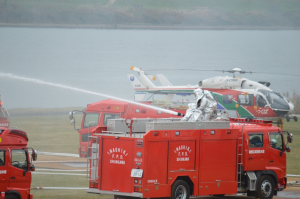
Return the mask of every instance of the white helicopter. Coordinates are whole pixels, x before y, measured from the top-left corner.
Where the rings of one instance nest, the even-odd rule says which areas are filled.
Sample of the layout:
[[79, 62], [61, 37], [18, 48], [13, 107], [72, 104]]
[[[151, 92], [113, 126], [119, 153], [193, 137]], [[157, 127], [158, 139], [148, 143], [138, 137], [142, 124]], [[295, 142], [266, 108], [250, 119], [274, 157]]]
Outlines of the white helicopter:
[[132, 74], [127, 75], [135, 91], [135, 101], [143, 101], [147, 93], [153, 94], [161, 94], [165, 95], [164, 100], [171, 102], [175, 95], [180, 95], [184, 96], [189, 95], [193, 95], [193, 91], [197, 88], [199, 88], [210, 91], [218, 103], [218, 110], [236, 110], [240, 117], [245, 118], [254, 118], [268, 120], [276, 120], [280, 125], [285, 117], [288, 122], [292, 118], [296, 121], [298, 120], [296, 116], [292, 116], [291, 113], [294, 109], [294, 105], [291, 101], [281, 94], [272, 90], [269, 88], [270, 84], [269, 82], [256, 82], [245, 78], [235, 77], [235, 73], [245, 74], [243, 73], [253, 73], [251, 72], [247, 72], [237, 68], [228, 71], [216, 70], [217, 71], [233, 73], [233, 77], [216, 77], [207, 79], [200, 81], [198, 85], [174, 86], [170, 83], [164, 75], [158, 74], [157, 76], [162, 86], [155, 86], [150, 80], [156, 80], [156, 77], [150, 75], [146, 75], [144, 71], [138, 68], [132, 66], [131, 70], [138, 72], [140, 81]]

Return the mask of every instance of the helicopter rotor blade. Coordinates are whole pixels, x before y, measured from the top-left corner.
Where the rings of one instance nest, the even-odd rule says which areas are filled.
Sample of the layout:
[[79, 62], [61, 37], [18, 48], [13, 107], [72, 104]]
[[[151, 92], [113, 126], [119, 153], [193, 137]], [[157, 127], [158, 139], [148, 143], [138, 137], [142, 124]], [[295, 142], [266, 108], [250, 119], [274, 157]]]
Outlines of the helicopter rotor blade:
[[232, 73], [238, 72], [242, 74], [248, 73], [251, 74], [255, 74], [253, 73], [260, 74], [258, 73], [265, 74], [272, 74], [281, 75], [296, 76], [300, 76], [299, 74], [291, 74], [281, 73], [267, 72], [263, 72], [247, 71], [241, 71], [225, 70], [211, 70], [195, 69], [147, 69], [143, 71], [173, 71], [171, 70], [176, 71], [213, 71], [225, 73], [225, 72]]

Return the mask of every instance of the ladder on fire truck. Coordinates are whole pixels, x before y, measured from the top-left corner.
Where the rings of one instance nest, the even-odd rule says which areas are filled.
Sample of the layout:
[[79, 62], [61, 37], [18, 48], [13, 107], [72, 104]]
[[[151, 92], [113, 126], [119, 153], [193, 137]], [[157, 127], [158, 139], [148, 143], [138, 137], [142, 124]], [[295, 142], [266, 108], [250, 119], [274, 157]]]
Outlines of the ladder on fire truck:
[[242, 191], [242, 181], [243, 169], [242, 164], [243, 166], [243, 145], [244, 129], [244, 124], [242, 127], [242, 131], [238, 138], [238, 192], [241, 191]]
[[99, 138], [96, 133], [93, 135], [91, 135], [90, 129], [90, 125], [89, 123], [88, 136], [88, 140], [91, 141], [91, 145], [89, 144], [88, 143], [87, 158], [87, 178], [90, 180], [98, 180], [98, 172], [99, 154]]

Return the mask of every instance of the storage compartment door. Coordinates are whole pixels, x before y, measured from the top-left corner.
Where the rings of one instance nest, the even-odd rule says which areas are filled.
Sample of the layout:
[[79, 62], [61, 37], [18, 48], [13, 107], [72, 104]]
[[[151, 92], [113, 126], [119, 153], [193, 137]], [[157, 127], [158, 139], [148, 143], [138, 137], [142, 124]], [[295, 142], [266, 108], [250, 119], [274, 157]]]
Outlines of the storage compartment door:
[[131, 192], [132, 185], [131, 184], [131, 180], [132, 158], [133, 142], [134, 141], [130, 140], [103, 139], [102, 162], [102, 169], [101, 190], [113, 191], [126, 192]]

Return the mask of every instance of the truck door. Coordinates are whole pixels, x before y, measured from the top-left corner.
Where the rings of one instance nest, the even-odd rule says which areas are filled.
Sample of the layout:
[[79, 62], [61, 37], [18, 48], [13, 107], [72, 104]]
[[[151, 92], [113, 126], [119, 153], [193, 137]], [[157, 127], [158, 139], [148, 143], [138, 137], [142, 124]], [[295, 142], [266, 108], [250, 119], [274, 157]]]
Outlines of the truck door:
[[248, 135], [248, 154], [246, 154], [246, 158], [247, 164], [248, 165], [246, 169], [249, 171], [260, 170], [264, 170], [265, 166], [265, 160], [264, 162], [265, 157], [264, 140], [264, 134], [259, 132], [249, 132]]
[[2, 149], [0, 149], [0, 192], [4, 192], [8, 190], [7, 189], [9, 183], [9, 179], [8, 166], [6, 154], [7, 154], [6, 150]]
[[88, 148], [89, 134], [92, 129], [90, 128], [97, 125], [98, 125], [99, 119], [99, 113], [93, 112], [87, 112], [84, 116], [83, 122], [82, 123], [82, 127], [79, 131], [80, 137], [79, 156], [82, 157], [86, 157], [88, 154]]
[[11, 152], [11, 157], [9, 171], [10, 182], [9, 187], [12, 189], [16, 188], [21, 189], [28, 189], [30, 188], [31, 178], [31, 172], [28, 172], [28, 157], [27, 153], [29, 153], [24, 149], [12, 149]]
[[113, 139], [105, 138], [102, 142], [102, 155], [101, 188], [102, 190], [122, 192], [132, 192], [133, 187], [131, 183], [131, 171], [133, 167], [132, 158], [133, 154], [133, 140], [124, 140], [118, 139], [117, 141], [114, 137]]
[[[278, 170], [278, 172], [276, 173], [280, 173], [284, 176], [285, 174], [281, 172], [283, 169], [285, 172], [286, 164], [286, 154], [284, 151], [284, 144], [283, 137], [281, 132], [271, 132], [269, 135], [270, 144], [269, 151], [270, 158], [269, 159], [269, 167], [276, 167], [273, 169]], [[278, 177], [280, 177], [279, 175]]]

